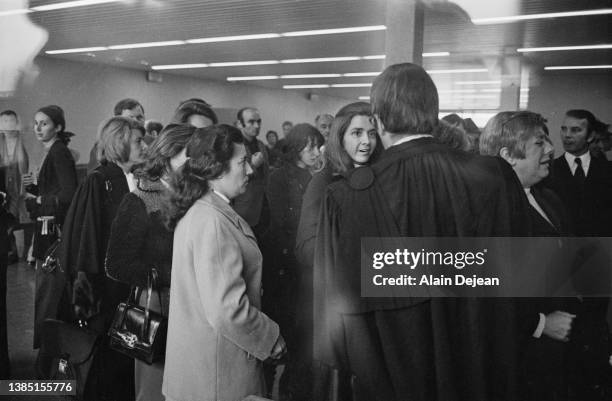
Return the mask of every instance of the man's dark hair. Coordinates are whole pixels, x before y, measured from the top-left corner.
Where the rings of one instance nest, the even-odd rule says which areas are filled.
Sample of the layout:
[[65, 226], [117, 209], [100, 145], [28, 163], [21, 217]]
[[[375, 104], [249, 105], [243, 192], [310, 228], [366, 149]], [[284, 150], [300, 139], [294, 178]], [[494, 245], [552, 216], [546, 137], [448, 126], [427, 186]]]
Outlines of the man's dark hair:
[[0, 116], [13, 116], [17, 119], [18, 117], [16, 112], [12, 110], [5, 110], [1, 112], [0, 111]]
[[431, 134], [438, 124], [439, 103], [437, 89], [429, 74], [420, 66], [412, 63], [404, 63], [388, 66], [374, 81], [371, 91], [372, 112], [379, 117], [386, 131], [395, 134]]
[[138, 106], [140, 106], [144, 113], [144, 108], [141, 104], [141, 103], [134, 99], [130, 98], [126, 98], [119, 101], [115, 106], [113, 110], [113, 112], [115, 116], [119, 116], [121, 115], [123, 110], [131, 110]]
[[566, 116], [577, 119], [583, 119], [587, 121], [587, 135], [591, 135], [598, 123], [598, 119], [589, 111], [581, 109], [573, 109], [566, 112]]

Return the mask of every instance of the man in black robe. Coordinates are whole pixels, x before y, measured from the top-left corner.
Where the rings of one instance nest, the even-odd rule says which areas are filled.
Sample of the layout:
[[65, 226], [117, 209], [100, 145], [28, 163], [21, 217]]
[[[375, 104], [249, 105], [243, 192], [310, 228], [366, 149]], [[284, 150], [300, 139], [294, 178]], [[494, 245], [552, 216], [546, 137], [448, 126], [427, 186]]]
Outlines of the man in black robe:
[[515, 400], [517, 396], [517, 344], [518, 332], [517, 311], [512, 301], [499, 299], [431, 299], [415, 292], [413, 297], [361, 298], [360, 245], [362, 237], [428, 237], [503, 236], [521, 233], [520, 222], [527, 220], [520, 185], [509, 165], [494, 158], [477, 156], [448, 148], [435, 140], [432, 135], [438, 124], [438, 99], [436, 87], [429, 76], [420, 66], [407, 63], [389, 66], [374, 82], [371, 97], [381, 139], [386, 150], [375, 165], [355, 169], [347, 179], [329, 186], [321, 212], [315, 259], [315, 357], [324, 367], [332, 365], [333, 379], [339, 399], [374, 400], [431, 400], [468, 401]]

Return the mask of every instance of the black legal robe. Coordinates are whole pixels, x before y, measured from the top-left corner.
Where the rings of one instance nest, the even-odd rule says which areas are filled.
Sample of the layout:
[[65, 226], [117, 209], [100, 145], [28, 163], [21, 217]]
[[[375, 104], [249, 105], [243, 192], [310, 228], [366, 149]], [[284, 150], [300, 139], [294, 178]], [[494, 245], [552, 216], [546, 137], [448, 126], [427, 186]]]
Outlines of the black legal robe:
[[511, 167], [501, 159], [477, 156], [450, 149], [430, 138], [422, 138], [392, 147], [371, 167], [358, 168], [345, 180], [329, 185], [323, 204], [318, 231], [314, 265], [315, 285], [315, 359], [338, 370], [350, 383], [340, 380], [340, 399], [377, 400], [469, 401], [517, 400], [518, 344], [518, 311], [513, 300], [495, 299], [431, 299], [416, 291], [413, 297], [360, 298], [360, 241], [362, 237], [406, 236], [411, 237], [519, 236], [529, 234], [523, 223], [528, 220], [522, 189]]

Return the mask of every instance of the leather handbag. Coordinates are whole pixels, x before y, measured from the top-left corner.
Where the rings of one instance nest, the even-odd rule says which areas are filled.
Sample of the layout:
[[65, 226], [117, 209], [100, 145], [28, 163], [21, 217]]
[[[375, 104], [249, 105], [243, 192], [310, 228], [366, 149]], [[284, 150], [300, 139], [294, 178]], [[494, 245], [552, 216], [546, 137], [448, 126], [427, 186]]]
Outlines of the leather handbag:
[[80, 321], [76, 324], [53, 319], [46, 319], [42, 324], [41, 345], [35, 365], [38, 378], [49, 380], [76, 380], [76, 399], [85, 400], [88, 378], [101, 336], [98, 332], [90, 328], [86, 322]]
[[[133, 286], [127, 301], [118, 305], [112, 323], [108, 332], [111, 348], [126, 355], [150, 364], [164, 358], [167, 329], [167, 318], [160, 313], [151, 310], [150, 306], [153, 289], [157, 286], [157, 272], [154, 268], [148, 272], [146, 306], [142, 307], [137, 303], [142, 293], [142, 288]], [[159, 304], [161, 305], [161, 296], [158, 290]]]

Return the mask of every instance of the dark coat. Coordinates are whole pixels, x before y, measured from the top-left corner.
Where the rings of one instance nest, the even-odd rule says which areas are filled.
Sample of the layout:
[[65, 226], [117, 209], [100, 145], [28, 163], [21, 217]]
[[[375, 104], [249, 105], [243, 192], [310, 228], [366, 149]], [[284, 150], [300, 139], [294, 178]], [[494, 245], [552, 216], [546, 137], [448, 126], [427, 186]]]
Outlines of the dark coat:
[[248, 157], [257, 152], [261, 152], [264, 156], [264, 163], [255, 170], [250, 178], [246, 191], [242, 194], [233, 200], [233, 207], [240, 216], [244, 218], [251, 227], [256, 229], [254, 231], [257, 236], [263, 228], [256, 228], [259, 224], [267, 227], [268, 223], [266, 214], [268, 209], [265, 193], [268, 181], [269, 170], [268, 151], [265, 145], [260, 141], [256, 139], [252, 142], [245, 141], [245, 145]]
[[554, 160], [550, 176], [546, 181], [546, 185], [555, 191], [564, 204], [569, 214], [574, 232], [577, 236], [612, 236], [612, 164], [603, 158], [592, 157], [587, 175], [585, 180], [583, 189], [578, 188], [565, 157], [562, 156]]
[[[111, 226], [123, 197], [129, 192], [127, 180], [122, 169], [114, 163], [103, 163], [91, 172], [79, 187], [67, 213], [62, 244], [62, 261], [69, 286], [74, 283], [74, 291], [70, 290], [73, 303], [86, 308], [92, 313], [98, 311], [104, 319], [104, 329], [108, 330], [118, 304], [126, 300], [129, 292], [129, 286], [106, 277], [104, 264]], [[98, 394], [113, 399], [131, 400], [134, 396], [134, 365], [132, 359], [108, 348], [107, 339], [99, 347], [99, 356], [93, 369], [96, 380], [94, 385]], [[86, 286], [82, 281], [74, 281], [78, 276], [80, 280], [86, 278]]]
[[[33, 219], [42, 216], [54, 216], [57, 224], [62, 225], [67, 211], [77, 187], [77, 179], [75, 163], [72, 154], [62, 141], [57, 140], [51, 147], [40, 169], [37, 188], [25, 188], [41, 197], [41, 205], [36, 204], [33, 200], [28, 202], [28, 209]], [[42, 260], [46, 251], [55, 240], [55, 236], [42, 236], [38, 224], [34, 234], [33, 256]]]
[[[109, 277], [127, 284], [147, 288], [147, 276], [150, 269], [155, 268], [159, 275], [158, 289], [162, 289], [162, 294], [167, 295], [170, 284], [172, 257], [173, 235], [164, 224], [161, 208], [164, 201], [165, 186], [159, 181], [151, 181], [140, 178], [135, 191], [126, 195], [120, 205], [111, 229], [106, 258], [106, 272]], [[167, 317], [168, 299], [164, 296], [162, 308]]]
[[[565, 311], [576, 315], [572, 325], [569, 342], [561, 342], [543, 335], [538, 339], [530, 337], [523, 349], [523, 361], [522, 372], [526, 400], [540, 401], [551, 400], [560, 401], [578, 399], [603, 400], [601, 391], [604, 387], [608, 356], [608, 328], [605, 319], [608, 299], [573, 297], [549, 298], [523, 299], [529, 312], [526, 316], [534, 318], [539, 313], [546, 315], [555, 311]], [[546, 237], [571, 237], [572, 233], [569, 216], [563, 203], [553, 191], [545, 187], [532, 187], [532, 194], [550, 221], [545, 220], [532, 206], [530, 211], [533, 236]], [[582, 264], [584, 255], [579, 251], [572, 262], [572, 271], [579, 271], [584, 268]], [[529, 330], [534, 331], [538, 320], [528, 323]], [[552, 266], [551, 272], [554, 272], [559, 266]], [[574, 286], [579, 292], [579, 283]], [[568, 239], [570, 245], [576, 241]], [[531, 320], [525, 317], [526, 323]]]
[[378, 162], [370, 167], [356, 168], [347, 181], [340, 181], [329, 186], [322, 208], [315, 255], [315, 358], [354, 376], [351, 385], [353, 398], [361, 400], [516, 400], [518, 391], [517, 310], [512, 302], [493, 299], [361, 298], [360, 241], [362, 237], [418, 236], [495, 236], [520, 235], [513, 213], [526, 213], [510, 203], [522, 192], [509, 165], [488, 157], [477, 157], [447, 148], [432, 139], [423, 138], [395, 146], [385, 151]]

